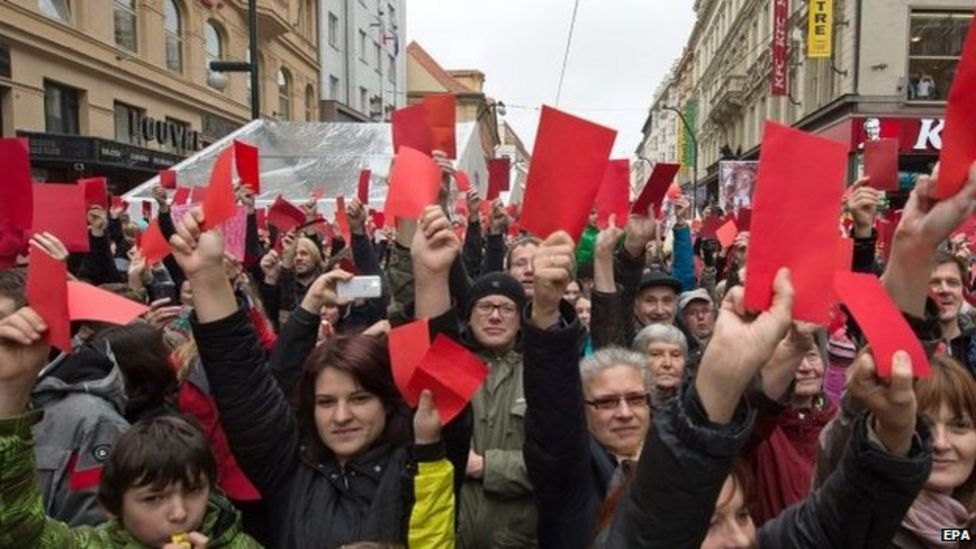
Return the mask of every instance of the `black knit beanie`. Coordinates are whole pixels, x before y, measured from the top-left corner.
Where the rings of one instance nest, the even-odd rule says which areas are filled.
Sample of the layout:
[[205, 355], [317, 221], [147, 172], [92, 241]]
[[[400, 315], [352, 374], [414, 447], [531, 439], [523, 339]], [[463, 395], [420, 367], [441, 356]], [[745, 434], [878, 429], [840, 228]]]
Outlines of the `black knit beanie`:
[[483, 275], [476, 279], [470, 291], [467, 307], [465, 313], [465, 320], [469, 320], [473, 306], [481, 298], [492, 295], [501, 295], [514, 301], [521, 315], [527, 300], [523, 286], [513, 277], [503, 272], [495, 272]]

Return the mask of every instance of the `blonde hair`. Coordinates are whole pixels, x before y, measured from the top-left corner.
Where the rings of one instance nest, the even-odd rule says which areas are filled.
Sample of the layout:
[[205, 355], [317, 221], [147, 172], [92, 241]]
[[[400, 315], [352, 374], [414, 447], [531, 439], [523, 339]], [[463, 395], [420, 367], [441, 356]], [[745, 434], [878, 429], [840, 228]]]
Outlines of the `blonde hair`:
[[316, 268], [322, 268], [323, 259], [322, 252], [313, 240], [303, 236], [298, 238], [296, 245], [296, 249], [304, 249], [309, 255], [313, 257], [316, 263]]

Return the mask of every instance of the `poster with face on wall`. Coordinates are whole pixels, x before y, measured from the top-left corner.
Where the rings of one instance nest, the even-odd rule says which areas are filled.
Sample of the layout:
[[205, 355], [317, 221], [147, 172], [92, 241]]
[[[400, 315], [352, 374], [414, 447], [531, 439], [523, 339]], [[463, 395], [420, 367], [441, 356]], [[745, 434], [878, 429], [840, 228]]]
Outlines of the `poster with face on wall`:
[[752, 199], [757, 179], [759, 161], [721, 161], [719, 168], [719, 205], [725, 213], [735, 212], [745, 208], [752, 208]]

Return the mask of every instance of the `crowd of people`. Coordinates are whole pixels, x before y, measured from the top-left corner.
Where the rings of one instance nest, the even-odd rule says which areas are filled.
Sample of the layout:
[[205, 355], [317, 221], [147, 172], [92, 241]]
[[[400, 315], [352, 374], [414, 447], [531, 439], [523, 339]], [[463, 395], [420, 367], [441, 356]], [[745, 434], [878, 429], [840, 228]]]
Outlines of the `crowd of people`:
[[[346, 203], [347, 236], [314, 223], [286, 231], [259, 225], [253, 192], [240, 185], [236, 199], [248, 209], [244, 260], [234, 260], [199, 208], [174, 219], [166, 189], [154, 189], [159, 224], [172, 252], [155, 265], [143, 257], [135, 221], [123, 207], [88, 209], [90, 252], [70, 254], [53, 234], [36, 233], [15, 263], [0, 271], [0, 547], [328, 548], [493, 548], [970, 547], [976, 514], [976, 304], [968, 236], [956, 231], [976, 209], [976, 163], [962, 192], [944, 201], [930, 199], [934, 179], [921, 177], [906, 202], [889, 250], [882, 250], [875, 225], [885, 196], [864, 179], [852, 183], [844, 199], [854, 248], [850, 269], [877, 275], [930, 356], [931, 377], [916, 380], [908, 353], [876, 358], [853, 317], [823, 327], [793, 319], [793, 272], [778, 271], [769, 310], [747, 311], [743, 300], [750, 235], [744, 231], [727, 247], [703, 233], [687, 199], [677, 198], [670, 218], [656, 219], [653, 210], [599, 227], [594, 213], [578, 243], [566, 232], [535, 236], [511, 229], [518, 215], [497, 200], [484, 207], [476, 188], [456, 196], [452, 164], [441, 156], [442, 196], [416, 220], [398, 219], [389, 227], [375, 227], [367, 206], [354, 199]], [[415, 319], [428, 319], [429, 338], [448, 337], [486, 364], [488, 374], [461, 413], [444, 423], [431, 386], [411, 408], [395, 380], [389, 332]], [[27, 301], [26, 265], [38, 253], [66, 262], [72, 276], [149, 305], [146, 316], [126, 326], [72, 322], [73, 353], [54, 351], [46, 341], [47, 322]], [[377, 276], [383, 283], [379, 297], [340, 299], [337, 287], [356, 276]], [[880, 377], [877, 364], [892, 359], [891, 377]], [[309, 222], [318, 216], [314, 199], [303, 206]], [[716, 206], [702, 215], [723, 216]]]

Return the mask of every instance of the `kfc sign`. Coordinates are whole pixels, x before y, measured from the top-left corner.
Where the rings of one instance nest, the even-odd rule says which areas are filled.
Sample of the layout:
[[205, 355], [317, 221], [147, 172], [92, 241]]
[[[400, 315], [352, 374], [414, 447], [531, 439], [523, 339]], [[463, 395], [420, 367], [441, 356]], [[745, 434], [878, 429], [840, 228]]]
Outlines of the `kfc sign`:
[[907, 154], [938, 153], [942, 148], [942, 139], [941, 134], [944, 127], [944, 118], [890, 118], [869, 117], [854, 119], [852, 147], [858, 150], [863, 149], [864, 141], [890, 138], [899, 140], [901, 152]]
[[788, 74], [787, 70], [788, 58], [787, 31], [789, 12], [789, 0], [774, 0], [773, 29], [772, 41], [771, 72], [770, 78], [771, 84], [771, 96], [786, 96], [788, 92]]

